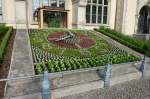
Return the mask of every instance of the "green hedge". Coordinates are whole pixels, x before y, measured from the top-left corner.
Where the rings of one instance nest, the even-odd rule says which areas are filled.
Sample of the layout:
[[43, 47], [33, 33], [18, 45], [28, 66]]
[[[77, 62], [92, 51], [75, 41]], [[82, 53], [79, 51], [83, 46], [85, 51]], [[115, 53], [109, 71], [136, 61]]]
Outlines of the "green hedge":
[[2, 33], [6, 33], [9, 29], [9, 27], [1, 26], [0, 27], [0, 35]]
[[[4, 54], [8, 44], [8, 42], [13, 32], [13, 28], [11, 27], [10, 26], [4, 37], [2, 40], [0, 47], [0, 62], [4, 61], [3, 60]], [[1, 29], [0, 28], [0, 30], [1, 30]]]
[[98, 29], [94, 29], [97, 31], [103, 33], [103, 34], [108, 36], [125, 45], [137, 51], [150, 57], [150, 41], [145, 41], [140, 39], [134, 38], [130, 36], [125, 35], [119, 32], [116, 32], [116, 31], [109, 28], [107, 28], [102, 26]]

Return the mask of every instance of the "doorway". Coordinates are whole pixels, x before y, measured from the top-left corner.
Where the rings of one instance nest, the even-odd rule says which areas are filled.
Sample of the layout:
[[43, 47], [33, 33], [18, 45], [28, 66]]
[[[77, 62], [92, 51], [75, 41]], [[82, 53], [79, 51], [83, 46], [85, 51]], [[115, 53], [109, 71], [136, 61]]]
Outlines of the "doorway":
[[138, 14], [140, 14], [138, 22], [138, 33], [141, 34], [149, 34], [150, 32], [150, 7], [148, 6], [144, 6], [140, 11], [140, 13]]
[[15, 14], [16, 24], [16, 28], [26, 28], [26, 20], [27, 22], [26, 17], [26, 2], [24, 1], [16, 1], [15, 4]]

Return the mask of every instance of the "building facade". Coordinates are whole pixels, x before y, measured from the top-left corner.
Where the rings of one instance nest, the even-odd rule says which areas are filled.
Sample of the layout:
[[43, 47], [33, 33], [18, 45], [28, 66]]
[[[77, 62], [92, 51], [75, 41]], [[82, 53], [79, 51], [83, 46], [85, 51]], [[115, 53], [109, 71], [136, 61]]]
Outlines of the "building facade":
[[96, 28], [100, 26], [107, 26], [111, 28], [129, 35], [136, 34], [150, 34], [150, 0], [0, 0], [0, 22], [14, 27], [15, 28], [42, 28], [55, 27], [66, 28], [91, 29]]

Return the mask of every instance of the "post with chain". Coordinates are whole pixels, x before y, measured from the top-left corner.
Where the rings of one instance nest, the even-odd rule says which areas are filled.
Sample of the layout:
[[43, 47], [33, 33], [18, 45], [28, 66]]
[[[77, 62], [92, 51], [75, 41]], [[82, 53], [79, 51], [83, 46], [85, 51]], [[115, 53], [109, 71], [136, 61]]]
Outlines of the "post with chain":
[[51, 99], [51, 85], [50, 87], [51, 84], [48, 77], [48, 71], [49, 70], [45, 69], [43, 77], [42, 88], [42, 99]]
[[109, 63], [105, 65], [104, 72], [104, 76], [103, 74], [104, 80], [104, 87], [109, 87], [110, 85], [110, 75], [111, 69], [111, 65]]
[[147, 66], [146, 57], [145, 55], [144, 57], [141, 64], [140, 69], [140, 70], [142, 74], [142, 78], [145, 78], [146, 76], [146, 70]]

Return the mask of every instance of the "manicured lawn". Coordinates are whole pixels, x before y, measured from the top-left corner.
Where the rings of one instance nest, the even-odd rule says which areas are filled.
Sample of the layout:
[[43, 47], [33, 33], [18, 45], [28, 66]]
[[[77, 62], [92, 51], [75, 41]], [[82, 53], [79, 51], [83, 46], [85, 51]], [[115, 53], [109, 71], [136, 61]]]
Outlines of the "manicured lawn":
[[[58, 72], [72, 70], [84, 68], [88, 68], [93, 67], [102, 66], [108, 63], [116, 64], [130, 62], [135, 61], [139, 61], [137, 60], [141, 59], [133, 55], [129, 54], [124, 50], [112, 44], [110, 44], [105, 40], [102, 38], [95, 35], [88, 31], [78, 30], [74, 30], [56, 29], [43, 29], [41, 30], [31, 30], [30, 34], [30, 38], [35, 66], [35, 70], [37, 74], [39, 74], [43, 73], [45, 65], [46, 66], [47, 66], [50, 73], [53, 72]], [[70, 35], [69, 33], [71, 32], [68, 31], [72, 31]]]

